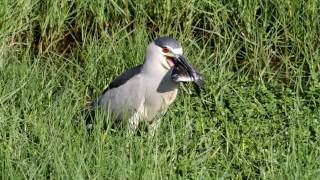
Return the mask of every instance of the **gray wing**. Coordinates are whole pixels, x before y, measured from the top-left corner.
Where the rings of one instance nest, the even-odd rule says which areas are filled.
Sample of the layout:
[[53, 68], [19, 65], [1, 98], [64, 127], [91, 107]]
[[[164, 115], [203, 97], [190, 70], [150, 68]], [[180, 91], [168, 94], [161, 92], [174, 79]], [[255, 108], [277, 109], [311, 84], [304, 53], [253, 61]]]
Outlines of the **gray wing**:
[[[126, 84], [127, 81], [133, 78], [140, 73], [142, 69], [142, 65], [139, 65], [135, 67], [126, 71], [115, 79], [115, 80], [110, 83], [110, 84], [97, 99], [97, 100], [92, 102], [85, 110], [86, 115], [86, 119], [87, 129], [91, 129], [95, 119], [95, 110], [97, 106], [105, 105], [109, 100], [113, 101], [119, 99], [120, 96], [117, 96], [116, 94], [117, 88], [120, 93], [125, 93], [127, 92], [122, 92], [126, 89], [121, 87]], [[119, 105], [118, 105], [120, 102], [116, 103], [114, 103], [112, 107], [114, 112], [118, 110], [119, 110]], [[135, 104], [133, 103], [130, 105], [135, 106]], [[128, 97], [124, 99], [128, 99]], [[132, 107], [129, 109], [133, 109]], [[136, 100], [135, 102], [138, 103]], [[130, 96], [129, 99], [130, 101]]]
[[141, 84], [142, 83], [141, 79], [138, 75], [141, 71], [143, 65], [140, 65], [128, 70], [115, 79], [101, 95], [98, 100], [98, 105], [105, 108], [109, 108], [118, 118], [122, 118], [123, 111], [127, 111], [129, 117], [136, 112], [137, 108], [144, 100], [143, 95]]
[[133, 78], [133, 77], [141, 72], [142, 68], [143, 65], [139, 65], [126, 71], [115, 79], [115, 80], [111, 82], [109, 86], [104, 90], [102, 94], [103, 94], [107, 91], [113, 88], [116, 88], [122, 85], [130, 79]]

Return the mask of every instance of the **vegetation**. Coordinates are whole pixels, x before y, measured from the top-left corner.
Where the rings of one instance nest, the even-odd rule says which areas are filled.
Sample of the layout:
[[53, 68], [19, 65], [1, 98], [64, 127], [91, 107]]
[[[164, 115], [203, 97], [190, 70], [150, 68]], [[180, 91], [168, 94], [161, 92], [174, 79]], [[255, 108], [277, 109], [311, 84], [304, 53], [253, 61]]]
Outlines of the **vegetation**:
[[[306, 1], [292, 0], [276, 1], [243, 0], [164, 1], [102, 0], [92, 1], [46, 0], [0, 0], [0, 179], [16, 179], [20, 178], [35, 179], [100, 179], [108, 177], [118, 179], [202, 178], [207, 179], [215, 178], [320, 179], [320, 53], [320, 39], [319, 2], [315, 0]], [[128, 136], [102, 127], [103, 118], [97, 118], [98, 123], [91, 133], [87, 132], [80, 112], [90, 100], [98, 96], [113, 79], [127, 68], [142, 63], [147, 44], [154, 38], [161, 35], [169, 35], [181, 41], [189, 61], [203, 73], [206, 88], [200, 97], [196, 96], [189, 84], [183, 85], [176, 101], [162, 120], [161, 128], [153, 139], [143, 129], [138, 135]]]

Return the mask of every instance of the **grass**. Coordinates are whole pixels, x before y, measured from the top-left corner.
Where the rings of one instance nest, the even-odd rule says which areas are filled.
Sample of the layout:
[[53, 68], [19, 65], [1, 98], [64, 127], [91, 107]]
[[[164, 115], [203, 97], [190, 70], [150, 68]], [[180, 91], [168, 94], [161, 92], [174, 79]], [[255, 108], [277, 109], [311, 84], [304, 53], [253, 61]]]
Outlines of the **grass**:
[[[71, 1], [19, 1], [1, 0], [0, 5], [0, 115], [0, 179], [101, 179], [107, 177], [111, 179], [182, 179], [191, 178], [201, 179], [222, 178], [241, 179], [245, 178], [278, 179], [320, 179], [320, 104], [319, 3], [315, 1], [304, 1], [292, 0], [263, 2], [258, 0], [246, 1], [158, 1]], [[79, 112], [93, 98], [98, 96], [115, 77], [129, 67], [142, 63], [147, 44], [158, 35], [169, 35], [181, 41], [187, 58], [204, 74], [206, 90], [198, 98], [188, 84], [183, 85], [177, 99], [163, 119], [157, 135], [153, 140], [143, 130], [141, 135], [127, 136], [102, 127], [103, 118], [98, 118], [98, 123], [92, 133], [87, 133]]]

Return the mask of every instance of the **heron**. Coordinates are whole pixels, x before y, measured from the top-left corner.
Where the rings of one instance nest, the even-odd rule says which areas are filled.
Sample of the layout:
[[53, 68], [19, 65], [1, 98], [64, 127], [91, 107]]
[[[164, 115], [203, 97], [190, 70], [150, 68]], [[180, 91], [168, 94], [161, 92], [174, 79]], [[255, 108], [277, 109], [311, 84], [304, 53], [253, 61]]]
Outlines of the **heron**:
[[93, 108], [100, 107], [105, 111], [112, 114], [115, 119], [122, 121], [127, 118], [131, 130], [135, 130], [141, 122], [147, 122], [153, 133], [158, 128], [162, 117], [176, 98], [178, 93], [179, 85], [182, 82], [193, 82], [198, 90], [202, 89], [203, 85], [202, 75], [194, 68], [189, 64], [183, 54], [183, 50], [181, 44], [176, 40], [167, 36], [155, 38], [147, 47], [145, 58], [143, 64], [137, 66], [127, 70], [123, 73], [114, 79], [92, 105]]

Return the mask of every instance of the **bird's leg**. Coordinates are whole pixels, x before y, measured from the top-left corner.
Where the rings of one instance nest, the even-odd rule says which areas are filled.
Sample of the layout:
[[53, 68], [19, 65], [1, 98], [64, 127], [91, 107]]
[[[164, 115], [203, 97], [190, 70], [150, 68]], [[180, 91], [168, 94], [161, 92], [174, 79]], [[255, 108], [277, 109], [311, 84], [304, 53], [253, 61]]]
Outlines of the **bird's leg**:
[[153, 137], [154, 137], [155, 133], [156, 135], [157, 130], [160, 126], [160, 120], [162, 119], [159, 118], [155, 120], [150, 124], [149, 125], [148, 131], [150, 136]]
[[138, 127], [139, 123], [139, 119], [137, 117], [133, 116], [133, 117], [129, 119], [128, 126], [128, 128], [131, 133], [135, 131]]
[[128, 130], [130, 134], [133, 134], [138, 127], [141, 117], [141, 113], [140, 112], [136, 112], [132, 117], [128, 119]]

